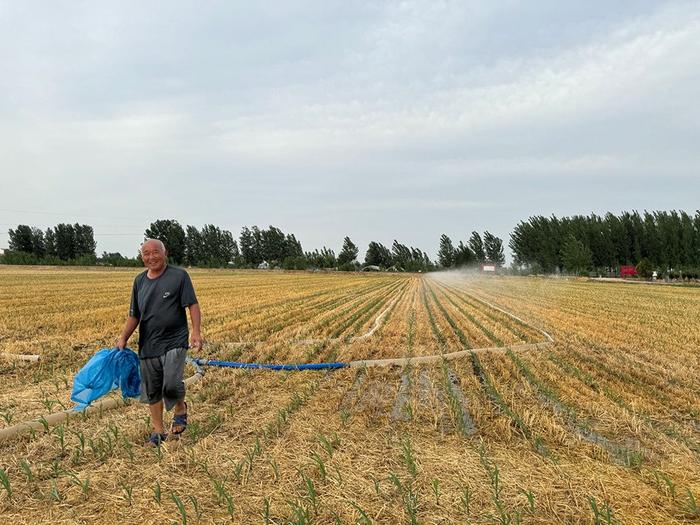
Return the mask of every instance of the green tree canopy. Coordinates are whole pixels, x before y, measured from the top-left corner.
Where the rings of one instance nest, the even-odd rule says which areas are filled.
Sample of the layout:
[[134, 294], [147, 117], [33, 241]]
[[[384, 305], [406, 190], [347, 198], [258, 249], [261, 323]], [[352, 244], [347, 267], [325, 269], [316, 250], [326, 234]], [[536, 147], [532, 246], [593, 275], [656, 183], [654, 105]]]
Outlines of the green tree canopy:
[[343, 245], [338, 257], [337, 261], [339, 266], [345, 265], [351, 263], [356, 259], [359, 252], [358, 248], [351, 240], [347, 235], [344, 239]]
[[385, 246], [378, 242], [373, 241], [369, 243], [365, 258], [365, 265], [373, 265], [385, 268], [388, 268], [393, 265], [393, 262], [390, 250]]
[[32, 228], [27, 225], [18, 225], [16, 229], [9, 229], [9, 248], [10, 250], [28, 253], [33, 253], [33, 247], [34, 245]]
[[563, 243], [561, 256], [565, 269], [572, 273], [579, 274], [586, 271], [592, 267], [592, 254], [589, 248], [586, 246], [571, 233]]
[[505, 264], [505, 258], [502, 239], [496, 237], [489, 232], [485, 230], [483, 239], [484, 249], [487, 260], [494, 264], [503, 265]]
[[467, 266], [475, 262], [475, 256], [471, 249], [461, 241], [455, 250], [454, 265], [458, 267], [462, 267]]
[[476, 263], [483, 263], [486, 259], [486, 255], [483, 242], [481, 237], [479, 233], [473, 230], [468, 241], [468, 246], [474, 255]]
[[453, 244], [451, 240], [446, 234], [442, 234], [440, 238], [439, 248], [438, 253], [438, 261], [440, 265], [445, 268], [449, 268], [454, 265], [455, 255], [455, 250]]

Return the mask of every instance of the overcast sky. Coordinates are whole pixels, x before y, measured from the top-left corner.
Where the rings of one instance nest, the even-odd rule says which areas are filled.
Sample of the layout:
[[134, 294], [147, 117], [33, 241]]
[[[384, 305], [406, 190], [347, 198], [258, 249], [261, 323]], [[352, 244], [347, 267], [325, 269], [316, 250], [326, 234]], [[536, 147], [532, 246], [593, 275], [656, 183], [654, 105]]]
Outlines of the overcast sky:
[[200, 227], [208, 222], [238, 234], [244, 225], [275, 226], [297, 235], [306, 250], [327, 246], [338, 251], [346, 234], [364, 251], [370, 239], [390, 246], [394, 238], [435, 255], [442, 232], [465, 241], [472, 230], [489, 230], [507, 241], [514, 224], [535, 214], [571, 215], [640, 209], [684, 209], [693, 213], [700, 205], [700, 1], [448, 1], [366, 2], [340, 1], [270, 2], [92, 1], [0, 1], [0, 247], [7, 247], [7, 229], [23, 223], [45, 228], [64, 221], [93, 224], [99, 249], [134, 255], [146, 226], [157, 218], [171, 218]]

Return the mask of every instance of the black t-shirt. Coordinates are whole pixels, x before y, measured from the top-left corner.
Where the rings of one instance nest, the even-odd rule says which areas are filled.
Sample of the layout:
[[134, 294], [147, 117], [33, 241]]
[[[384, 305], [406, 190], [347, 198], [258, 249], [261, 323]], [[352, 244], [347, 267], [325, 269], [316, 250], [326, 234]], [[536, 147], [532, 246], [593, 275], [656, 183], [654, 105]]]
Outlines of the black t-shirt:
[[189, 336], [186, 312], [186, 307], [198, 302], [189, 276], [185, 270], [168, 265], [160, 276], [154, 279], [148, 279], [146, 270], [134, 279], [129, 315], [139, 319], [139, 358], [162, 356], [170, 349], [188, 346]]

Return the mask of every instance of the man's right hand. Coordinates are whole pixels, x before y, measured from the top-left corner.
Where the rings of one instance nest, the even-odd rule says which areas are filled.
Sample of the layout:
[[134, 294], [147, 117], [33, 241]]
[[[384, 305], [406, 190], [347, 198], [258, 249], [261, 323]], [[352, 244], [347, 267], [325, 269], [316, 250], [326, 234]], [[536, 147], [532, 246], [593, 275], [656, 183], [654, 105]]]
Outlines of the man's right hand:
[[120, 335], [116, 340], [115, 343], [115, 347], [121, 350], [124, 350], [126, 346], [127, 342], [126, 338]]

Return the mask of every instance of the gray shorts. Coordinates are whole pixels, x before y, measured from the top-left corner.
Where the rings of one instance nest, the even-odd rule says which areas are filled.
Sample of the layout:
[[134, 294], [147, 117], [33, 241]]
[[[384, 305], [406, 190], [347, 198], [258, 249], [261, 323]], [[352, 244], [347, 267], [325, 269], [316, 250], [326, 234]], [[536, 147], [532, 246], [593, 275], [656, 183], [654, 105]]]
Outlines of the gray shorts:
[[185, 387], [183, 379], [185, 364], [187, 353], [187, 348], [175, 348], [158, 357], [140, 359], [141, 385], [140, 401], [144, 403], [153, 404], [163, 400], [166, 410], [170, 410], [185, 397]]

